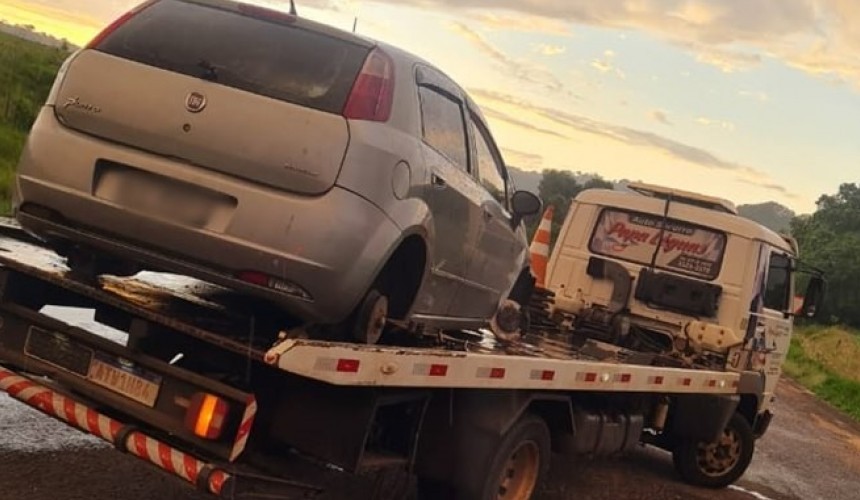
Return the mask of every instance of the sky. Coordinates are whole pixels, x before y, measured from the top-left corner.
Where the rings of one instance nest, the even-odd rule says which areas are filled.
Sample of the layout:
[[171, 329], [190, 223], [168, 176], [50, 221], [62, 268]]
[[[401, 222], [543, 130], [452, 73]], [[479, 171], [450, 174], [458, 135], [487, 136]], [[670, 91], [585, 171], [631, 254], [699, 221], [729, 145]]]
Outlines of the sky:
[[[299, 15], [350, 31], [356, 18], [358, 33], [395, 45], [425, 58], [459, 82], [482, 108], [507, 163], [532, 172], [550, 168], [598, 174], [608, 179], [639, 180], [727, 198], [737, 203], [777, 201], [801, 213], [813, 211], [819, 195], [836, 192], [842, 182], [857, 182], [860, 130], [860, 0], [296, 0]], [[0, 0], [0, 19], [26, 25], [82, 45], [109, 22], [137, 4], [137, 0]], [[288, 1], [252, 0], [256, 3], [287, 10]]]

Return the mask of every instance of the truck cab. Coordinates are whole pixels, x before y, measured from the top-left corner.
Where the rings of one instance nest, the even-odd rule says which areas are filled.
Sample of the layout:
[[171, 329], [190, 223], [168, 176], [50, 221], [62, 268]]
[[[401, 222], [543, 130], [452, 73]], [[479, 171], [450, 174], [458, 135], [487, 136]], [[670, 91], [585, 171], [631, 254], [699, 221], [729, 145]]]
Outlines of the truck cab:
[[660, 186], [632, 182], [628, 191], [586, 190], [573, 200], [548, 264], [547, 287], [556, 295], [552, 313], [570, 326], [571, 334], [653, 355], [666, 365], [742, 372], [751, 371], [764, 373], [765, 387], [757, 408], [760, 413], [768, 409], [789, 346], [794, 310], [794, 278], [798, 249], [794, 241], [738, 214], [734, 204], [726, 200]]

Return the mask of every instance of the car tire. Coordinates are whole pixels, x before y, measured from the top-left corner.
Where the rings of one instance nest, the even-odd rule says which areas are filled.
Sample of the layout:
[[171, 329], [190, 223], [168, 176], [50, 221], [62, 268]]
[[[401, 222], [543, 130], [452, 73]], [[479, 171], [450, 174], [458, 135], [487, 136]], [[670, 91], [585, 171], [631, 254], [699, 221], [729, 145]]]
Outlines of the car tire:
[[376, 289], [374, 288], [367, 293], [355, 312], [350, 322], [351, 339], [363, 344], [376, 344], [379, 340], [384, 330], [388, 313], [388, 298]]
[[747, 419], [739, 413], [734, 413], [721, 435], [714, 441], [708, 443], [698, 440], [683, 440], [675, 445], [673, 452], [673, 460], [675, 468], [684, 481], [693, 485], [717, 489], [725, 487], [733, 483], [742, 476], [751, 462], [754, 452], [755, 440], [751, 426]]

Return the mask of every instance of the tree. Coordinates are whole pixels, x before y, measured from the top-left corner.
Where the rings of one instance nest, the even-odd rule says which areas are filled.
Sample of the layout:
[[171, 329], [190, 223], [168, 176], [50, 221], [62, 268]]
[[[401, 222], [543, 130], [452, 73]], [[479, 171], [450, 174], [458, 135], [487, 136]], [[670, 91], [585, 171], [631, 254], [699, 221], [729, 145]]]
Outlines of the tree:
[[857, 253], [860, 248], [860, 187], [853, 183], [841, 184], [838, 192], [833, 195], [822, 195], [817, 202], [817, 211], [810, 216], [795, 217], [790, 225], [792, 234], [799, 242], [801, 260], [822, 269], [828, 282], [827, 296], [823, 305], [823, 315], [833, 320], [860, 327], [860, 260]]
[[[542, 177], [538, 189], [538, 194], [545, 206], [553, 205], [555, 210], [552, 223], [551, 242], [555, 242], [573, 199], [583, 190], [595, 188], [606, 189], [613, 189], [613, 184], [599, 177], [595, 177], [582, 184], [577, 179], [575, 174], [569, 171], [549, 169], [543, 171]], [[539, 224], [541, 216], [537, 216], [526, 222], [530, 239]]]

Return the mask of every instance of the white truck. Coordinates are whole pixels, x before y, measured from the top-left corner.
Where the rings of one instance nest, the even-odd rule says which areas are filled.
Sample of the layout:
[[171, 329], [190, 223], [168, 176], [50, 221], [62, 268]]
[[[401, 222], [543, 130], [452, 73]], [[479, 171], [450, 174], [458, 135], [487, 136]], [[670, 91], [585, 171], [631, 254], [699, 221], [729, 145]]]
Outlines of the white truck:
[[[551, 450], [594, 456], [620, 454], [643, 442], [670, 450], [681, 479], [705, 487], [725, 487], [743, 474], [771, 419], [770, 405], [790, 339], [797, 247], [787, 239], [737, 215], [729, 202], [654, 186], [633, 185], [637, 193], [587, 190], [574, 199], [550, 259], [546, 290], [535, 290], [528, 327], [517, 340], [500, 341], [487, 332], [388, 332], [379, 346], [309, 340], [300, 329], [285, 329], [277, 310], [222, 289], [164, 275], [144, 274], [126, 280], [103, 275], [99, 288], [68, 279], [62, 260], [9, 223], [2, 225], [0, 264], [0, 387], [13, 397], [220, 497], [404, 498], [417, 491], [419, 498], [530, 499], [548, 470]], [[48, 304], [92, 308], [98, 321], [126, 333], [119, 343], [47, 316], [42, 310]], [[824, 290], [821, 276], [811, 275], [801, 314], [811, 315]]]

